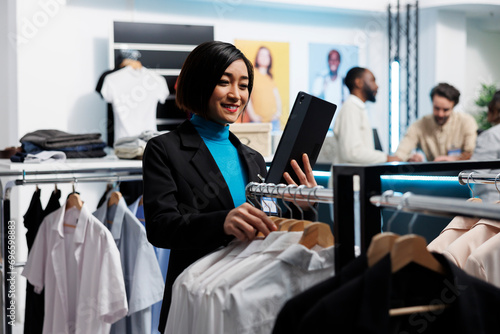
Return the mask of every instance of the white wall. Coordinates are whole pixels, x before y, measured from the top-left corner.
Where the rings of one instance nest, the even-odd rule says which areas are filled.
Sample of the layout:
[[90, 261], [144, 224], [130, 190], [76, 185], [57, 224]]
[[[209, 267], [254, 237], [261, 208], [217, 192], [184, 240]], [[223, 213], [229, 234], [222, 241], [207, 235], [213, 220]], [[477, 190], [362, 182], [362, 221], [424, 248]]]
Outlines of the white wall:
[[1, 149], [8, 146], [16, 146], [18, 141], [17, 125], [18, 121], [17, 112], [17, 101], [16, 97], [17, 91], [17, 77], [16, 64], [17, 64], [15, 44], [9, 38], [9, 33], [14, 32], [16, 24], [15, 17], [16, 9], [15, 0], [6, 0], [0, 2], [0, 50], [2, 50], [0, 53], [0, 78], [0, 143], [4, 144]]
[[459, 12], [433, 8], [422, 9], [420, 16], [420, 29], [419, 98], [419, 112], [421, 116], [432, 112], [429, 95], [430, 89], [439, 82], [447, 82], [457, 87], [461, 93], [460, 102], [456, 109], [463, 112], [474, 113], [478, 110], [474, 103], [482, 83], [495, 83], [500, 86], [500, 68], [498, 60], [500, 55], [500, 25], [497, 17], [476, 17], [468, 18], [464, 12]]
[[467, 46], [467, 34], [465, 13], [448, 11], [443, 11], [438, 12], [438, 19], [436, 33], [435, 73], [435, 77], [436, 83], [441, 82], [446, 82], [454, 86], [460, 91], [464, 92], [465, 84], [466, 52]]
[[75, 6], [69, 0], [67, 5], [61, 5], [59, 1], [50, 0], [51, 7], [40, 6], [47, 1], [37, 1], [19, 2], [17, 15], [19, 38], [18, 58], [19, 74], [19, 132], [21, 136], [28, 132], [39, 129], [57, 129], [76, 133], [99, 132], [104, 134], [106, 123], [105, 105], [94, 90], [99, 74], [107, 69], [108, 35], [110, 27], [109, 17], [124, 20], [132, 19], [131, 12], [127, 13], [126, 3], [112, 11], [100, 8], [95, 9]]
[[[466, 75], [465, 70], [468, 65], [466, 60], [467, 46], [467, 39], [466, 18], [465, 13], [428, 8], [421, 11], [419, 24], [421, 29], [419, 39], [419, 95], [418, 99], [419, 107], [419, 117], [432, 113], [431, 103], [429, 95], [431, 89], [439, 82], [446, 82], [456, 87], [462, 94], [461, 99], [463, 98], [466, 86]], [[456, 110], [462, 110], [463, 102], [456, 106]]]
[[468, 111], [477, 112], [478, 108], [476, 107], [474, 102], [477, 97], [481, 84], [488, 84], [495, 83], [500, 90], [500, 30], [491, 31], [485, 30], [483, 24], [485, 20], [479, 19], [471, 19], [467, 21], [467, 51], [466, 55], [467, 59], [466, 73], [466, 84], [465, 91], [467, 98], [464, 102], [464, 108]]

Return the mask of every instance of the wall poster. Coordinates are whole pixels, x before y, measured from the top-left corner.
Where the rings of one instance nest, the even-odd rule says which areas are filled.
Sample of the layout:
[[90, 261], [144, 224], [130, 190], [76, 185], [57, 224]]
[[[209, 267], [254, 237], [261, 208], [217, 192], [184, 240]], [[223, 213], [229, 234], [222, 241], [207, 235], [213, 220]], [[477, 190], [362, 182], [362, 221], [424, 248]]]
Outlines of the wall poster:
[[254, 85], [249, 104], [241, 120], [243, 122], [251, 122], [272, 123], [272, 131], [279, 131], [283, 130], [289, 115], [289, 43], [281, 42], [255, 41], [245, 40], [235, 40], [234, 45], [243, 52], [248, 59], [254, 64]]
[[318, 97], [333, 103], [337, 105], [337, 110], [339, 110], [342, 104], [349, 95], [349, 91], [343, 83], [346, 73], [353, 67], [358, 66], [358, 47], [353, 45], [327, 44], [321, 44], [311, 43], [309, 46], [309, 76], [310, 90], [311, 94]]

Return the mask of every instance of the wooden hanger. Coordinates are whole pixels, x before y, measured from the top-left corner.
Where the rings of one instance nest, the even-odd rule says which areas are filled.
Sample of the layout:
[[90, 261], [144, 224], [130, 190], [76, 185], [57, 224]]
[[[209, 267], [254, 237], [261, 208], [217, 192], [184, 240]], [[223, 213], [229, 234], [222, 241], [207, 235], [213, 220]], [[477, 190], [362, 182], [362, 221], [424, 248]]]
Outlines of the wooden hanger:
[[389, 315], [392, 316], [398, 316], [419, 313], [433, 312], [444, 309], [449, 306], [446, 304], [432, 304], [430, 305], [421, 305], [406, 307], [391, 309], [389, 311]]
[[[443, 267], [432, 255], [427, 249], [427, 243], [423, 237], [413, 234], [409, 234], [398, 238], [397, 238], [392, 248], [391, 252], [392, 272], [394, 273], [401, 269], [412, 262], [443, 275], [446, 273]], [[433, 304], [431, 305], [421, 305], [406, 307], [391, 309], [389, 311], [389, 316], [409, 315], [407, 314], [420, 313], [441, 310], [449, 306], [445, 304]]]
[[310, 249], [316, 245], [326, 248], [334, 245], [334, 237], [331, 230], [330, 226], [328, 224], [319, 222], [314, 222], [305, 227], [303, 234], [300, 240], [299, 239], [299, 244], [303, 245], [309, 249]]
[[[272, 220], [275, 225], [277, 229], [278, 231], [279, 229], [279, 225], [281, 221], [287, 219], [285, 218], [273, 216], [268, 217]], [[263, 233], [262, 232], [258, 232], [256, 236], [257, 237], [261, 238], [265, 237]]]
[[288, 226], [288, 232], [297, 232], [304, 231], [305, 228], [314, 222], [307, 220], [297, 220], [299, 221], [294, 222]]
[[277, 225], [275, 226], [279, 226], [277, 224], [278, 221], [278, 223], [283, 220], [286, 218], [284, 218], [275, 216], [271, 216], [269, 218]]
[[391, 253], [392, 272], [394, 273], [401, 269], [412, 262], [431, 270], [444, 275], [445, 271], [443, 267], [432, 255], [427, 249], [427, 244], [425, 239], [421, 236], [413, 234], [407, 234], [396, 239], [392, 248]]
[[367, 257], [368, 267], [372, 267], [376, 263], [385, 256], [390, 253], [395, 242], [399, 235], [392, 232], [386, 232], [380, 233], [375, 235], [372, 239], [369, 247], [367, 251]]
[[75, 207], [79, 210], [81, 210], [83, 203], [81, 199], [79, 194], [75, 192], [72, 192], [68, 197], [66, 201], [66, 210], [71, 209], [69, 208]]
[[280, 222], [279, 224], [278, 231], [287, 231], [291, 224], [298, 221], [297, 219], [289, 218], [290, 219], [285, 219]]
[[116, 191], [112, 193], [108, 201], [108, 207], [115, 205], [119, 205], [118, 204], [120, 200], [123, 197], [121, 193], [122, 192]]
[[480, 198], [473, 197], [468, 199], [467, 198], [467, 202], [482, 202], [482, 199]]

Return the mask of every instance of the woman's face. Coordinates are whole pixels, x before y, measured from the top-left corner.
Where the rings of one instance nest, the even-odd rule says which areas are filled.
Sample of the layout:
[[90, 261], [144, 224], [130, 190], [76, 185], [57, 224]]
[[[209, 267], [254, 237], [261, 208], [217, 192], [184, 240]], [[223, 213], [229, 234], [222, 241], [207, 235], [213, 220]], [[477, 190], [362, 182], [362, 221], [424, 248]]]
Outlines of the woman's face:
[[258, 67], [262, 67], [266, 68], [270, 66], [271, 58], [271, 56], [269, 50], [265, 48], [261, 48], [263, 49], [260, 49], [257, 57], [257, 61]]
[[223, 124], [234, 123], [244, 109], [248, 101], [249, 95], [248, 87], [249, 81], [248, 71], [245, 63], [243, 60], [239, 59], [230, 64], [227, 68], [217, 84], [210, 98], [209, 103], [208, 118], [216, 123]]

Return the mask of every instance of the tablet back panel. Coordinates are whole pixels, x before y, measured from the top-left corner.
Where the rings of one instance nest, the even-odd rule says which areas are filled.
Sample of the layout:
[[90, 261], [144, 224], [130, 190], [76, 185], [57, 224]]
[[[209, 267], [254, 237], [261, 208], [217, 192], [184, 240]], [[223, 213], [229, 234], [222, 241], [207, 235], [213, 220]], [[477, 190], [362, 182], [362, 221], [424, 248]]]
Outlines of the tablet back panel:
[[290, 165], [290, 160], [295, 159], [304, 171], [301, 154], [307, 153], [311, 164], [313, 168], [337, 108], [336, 105], [303, 92], [299, 92], [292, 109], [276, 151], [265, 181], [267, 183], [286, 183], [283, 177], [283, 172], [288, 172], [298, 185], [300, 182]]

